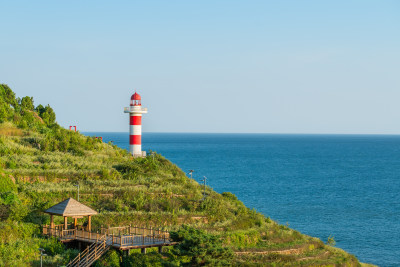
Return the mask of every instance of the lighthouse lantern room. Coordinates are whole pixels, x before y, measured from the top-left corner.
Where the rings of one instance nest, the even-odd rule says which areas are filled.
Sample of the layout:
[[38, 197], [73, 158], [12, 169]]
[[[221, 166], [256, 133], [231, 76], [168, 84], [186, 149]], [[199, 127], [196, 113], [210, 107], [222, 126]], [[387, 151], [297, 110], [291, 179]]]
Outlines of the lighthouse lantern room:
[[130, 135], [129, 150], [131, 154], [135, 157], [145, 157], [147, 152], [142, 151], [141, 144], [141, 133], [142, 131], [141, 126], [141, 122], [142, 114], [147, 113], [147, 108], [142, 108], [141, 103], [141, 96], [136, 92], [132, 95], [130, 103], [130, 107], [124, 107], [124, 113], [129, 113], [130, 121]]

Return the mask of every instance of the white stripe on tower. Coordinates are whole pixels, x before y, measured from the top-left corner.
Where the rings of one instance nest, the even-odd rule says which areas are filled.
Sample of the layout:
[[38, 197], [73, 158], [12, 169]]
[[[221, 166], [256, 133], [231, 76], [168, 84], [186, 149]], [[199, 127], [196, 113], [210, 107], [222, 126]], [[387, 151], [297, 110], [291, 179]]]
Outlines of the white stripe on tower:
[[130, 152], [134, 155], [142, 156], [141, 155], [141, 119], [142, 115], [140, 113], [138, 114], [133, 111], [130, 115]]
[[132, 133], [132, 135], [141, 135], [141, 131], [142, 127], [141, 125], [130, 125], [130, 133]]

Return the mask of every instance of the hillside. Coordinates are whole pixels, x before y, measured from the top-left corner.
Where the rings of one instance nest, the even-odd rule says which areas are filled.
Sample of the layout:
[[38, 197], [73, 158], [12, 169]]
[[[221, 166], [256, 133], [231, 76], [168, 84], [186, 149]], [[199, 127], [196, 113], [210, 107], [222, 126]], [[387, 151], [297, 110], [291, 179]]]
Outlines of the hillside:
[[[35, 105], [32, 97], [17, 98], [12, 90], [5, 85], [0, 86], [0, 266], [39, 266], [38, 247], [46, 249], [45, 266], [59, 266], [67, 263], [79, 253], [76, 249], [68, 248], [56, 240], [43, 237], [40, 232], [40, 225], [49, 224], [49, 216], [41, 212], [49, 207], [69, 197], [77, 197], [76, 183], [80, 185], [80, 201], [98, 211], [99, 215], [93, 217], [93, 227], [108, 226], [119, 226], [132, 224], [161, 227], [175, 232], [184, 224], [190, 226], [188, 232], [209, 238], [221, 241], [226, 253], [222, 262], [201, 261], [199, 265], [226, 264], [240, 266], [360, 266], [356, 258], [340, 249], [324, 244], [321, 240], [304, 235], [284, 225], [280, 225], [254, 210], [248, 208], [230, 192], [218, 194], [210, 188], [205, 189], [207, 197], [203, 199], [203, 187], [189, 177], [179, 168], [157, 153], [148, 153], [147, 158], [134, 158], [126, 151], [111, 144], [106, 144], [97, 139], [64, 129], [57, 124], [53, 109], [49, 106]], [[176, 248], [169, 248], [161, 255], [155, 252], [144, 255], [137, 253], [126, 256], [112, 249], [97, 262], [97, 266], [139, 265], [144, 266], [176, 266], [191, 265], [191, 256]], [[62, 218], [57, 218], [56, 223], [61, 223]], [[202, 230], [197, 233], [193, 229]]]

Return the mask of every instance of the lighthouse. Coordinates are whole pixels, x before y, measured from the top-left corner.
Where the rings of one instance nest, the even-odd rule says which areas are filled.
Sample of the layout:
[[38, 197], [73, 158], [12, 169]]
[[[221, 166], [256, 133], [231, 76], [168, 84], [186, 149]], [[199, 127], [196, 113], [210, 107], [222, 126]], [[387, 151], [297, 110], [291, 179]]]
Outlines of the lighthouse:
[[142, 151], [141, 144], [141, 134], [142, 130], [141, 125], [142, 114], [147, 113], [147, 108], [142, 108], [141, 103], [141, 96], [136, 92], [132, 95], [130, 103], [130, 107], [124, 107], [124, 113], [129, 113], [130, 121], [130, 135], [129, 150], [131, 154], [135, 157], [145, 157], [147, 152]]

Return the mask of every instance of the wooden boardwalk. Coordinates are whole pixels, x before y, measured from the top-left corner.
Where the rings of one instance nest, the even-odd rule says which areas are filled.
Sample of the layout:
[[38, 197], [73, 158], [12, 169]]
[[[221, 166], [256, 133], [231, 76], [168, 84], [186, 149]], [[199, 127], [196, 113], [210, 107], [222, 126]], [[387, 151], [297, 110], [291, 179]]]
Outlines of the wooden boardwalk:
[[102, 228], [98, 231], [89, 232], [82, 228], [68, 229], [66, 230], [62, 229], [62, 225], [57, 225], [52, 228], [46, 224], [43, 228], [43, 234], [49, 236], [56, 237], [62, 242], [80, 241], [90, 243], [99, 243], [99, 240], [105, 239], [106, 245], [122, 250], [126, 250], [144, 248], [170, 246], [176, 244], [176, 242], [172, 242], [169, 237], [169, 232], [158, 229], [128, 226], [126, 227]]
[[[57, 238], [62, 242], [78, 241], [80, 246], [82, 241], [90, 244], [72, 260], [68, 263], [67, 267], [89, 267], [105, 253], [111, 248], [125, 251], [129, 255], [130, 249], [141, 249], [142, 253], [146, 253], [146, 248], [154, 247], [158, 247], [160, 253], [162, 251], [162, 247], [177, 244], [169, 239], [169, 232], [154, 228], [135, 227], [129, 226], [121, 227], [105, 228], [101, 227], [95, 231], [91, 228], [91, 216], [98, 214], [96, 211], [72, 198], [69, 198], [45, 210], [45, 213], [50, 214], [50, 225], [45, 225], [42, 230], [44, 235]], [[77, 222], [77, 218], [83, 218], [83, 216], [88, 216], [87, 225], [86, 227], [79, 226]], [[63, 216], [64, 220], [64, 224], [60, 225], [54, 225], [54, 215], [59, 216]], [[68, 224], [68, 217], [74, 218], [74, 223], [71, 225]]]

